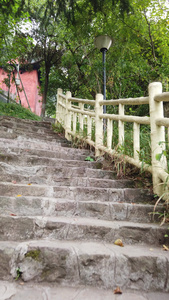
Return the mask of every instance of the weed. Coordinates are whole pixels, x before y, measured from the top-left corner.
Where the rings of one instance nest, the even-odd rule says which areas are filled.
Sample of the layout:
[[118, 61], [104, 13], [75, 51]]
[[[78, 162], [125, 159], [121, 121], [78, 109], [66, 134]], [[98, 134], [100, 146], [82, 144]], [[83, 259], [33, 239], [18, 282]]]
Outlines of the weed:
[[62, 124], [58, 122], [56, 124], [52, 124], [52, 128], [54, 132], [62, 134], [66, 133], [65, 132], [65, 131]]
[[72, 147], [75, 148], [81, 148], [79, 149], [85, 148], [87, 147], [87, 143], [86, 140], [88, 136], [87, 137], [87, 132], [88, 131], [84, 130], [83, 131], [79, 129], [78, 133], [77, 131], [76, 133], [72, 138]]
[[95, 160], [89, 156], [85, 158], [85, 161], [89, 161], [93, 162]]
[[15, 280], [17, 280], [21, 277], [22, 273], [19, 267], [16, 269], [17, 276], [16, 274]]

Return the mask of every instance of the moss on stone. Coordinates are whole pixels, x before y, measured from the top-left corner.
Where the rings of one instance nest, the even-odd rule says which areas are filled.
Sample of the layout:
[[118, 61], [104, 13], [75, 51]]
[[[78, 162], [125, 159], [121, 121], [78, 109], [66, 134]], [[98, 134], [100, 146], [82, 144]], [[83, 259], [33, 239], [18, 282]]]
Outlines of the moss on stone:
[[40, 250], [31, 250], [25, 254], [25, 257], [30, 257], [35, 260], [38, 261], [40, 260], [40, 252], [41, 254]]

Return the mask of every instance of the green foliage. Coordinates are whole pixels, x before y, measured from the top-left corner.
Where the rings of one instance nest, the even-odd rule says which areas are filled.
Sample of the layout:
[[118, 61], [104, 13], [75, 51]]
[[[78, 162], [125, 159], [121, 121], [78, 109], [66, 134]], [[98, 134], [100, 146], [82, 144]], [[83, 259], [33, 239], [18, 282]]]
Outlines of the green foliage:
[[0, 102], [0, 115], [3, 115], [15, 117], [23, 119], [28, 119], [40, 121], [41, 119], [41, 118], [30, 111], [30, 110], [23, 107], [18, 104], [10, 103], [6, 103]]
[[16, 270], [16, 274], [17, 274], [15, 278], [15, 280], [17, 280], [21, 277], [22, 273], [20, 269], [21, 268], [17, 268]]
[[93, 162], [95, 160], [89, 156], [85, 158], [85, 161], [89, 161]]
[[163, 156], [166, 157], [167, 163], [167, 170], [169, 173], [169, 142], [160, 141], [159, 144], [160, 145], [165, 144], [165, 149], [161, 151], [161, 153], [156, 154], [156, 160], [160, 161]]
[[63, 128], [62, 124], [58, 123], [54, 124], [52, 124], [52, 128], [54, 132], [55, 131], [57, 133], [64, 134], [65, 132], [64, 128]]
[[[2, 0], [3, 5], [0, 9], [0, 57], [1, 65], [13, 59], [19, 57], [23, 60], [32, 59], [41, 61], [41, 83], [44, 107], [47, 102], [47, 114], [51, 115], [55, 113], [55, 105], [57, 90], [59, 86], [65, 91], [70, 90], [74, 96], [91, 99], [95, 99], [95, 94], [102, 91], [103, 78], [102, 73], [102, 55], [94, 45], [94, 37], [98, 35], [108, 33], [113, 39], [113, 45], [109, 50], [106, 57], [107, 83], [107, 99], [112, 99], [134, 97], [147, 95], [149, 82], [156, 81], [162, 81], [164, 87], [164, 91], [168, 91], [168, 67], [169, 53], [168, 49], [169, 43], [168, 31], [169, 27], [168, 16], [168, 11], [165, 5], [165, 1], [135, 0], [69, 0], [71, 1], [61, 0], [54, 1], [46, 0], [40, 0], [36, 1], [32, 0]], [[135, 115], [149, 115], [148, 107], [144, 106], [139, 108], [137, 106], [128, 108], [127, 114], [131, 108]], [[34, 24], [28, 32], [22, 33], [20, 20], [27, 22], [31, 20]]]
[[34, 250], [31, 250], [25, 254], [25, 257], [29, 257], [33, 259], [33, 260], [40, 261], [40, 257], [41, 251], [38, 249]]

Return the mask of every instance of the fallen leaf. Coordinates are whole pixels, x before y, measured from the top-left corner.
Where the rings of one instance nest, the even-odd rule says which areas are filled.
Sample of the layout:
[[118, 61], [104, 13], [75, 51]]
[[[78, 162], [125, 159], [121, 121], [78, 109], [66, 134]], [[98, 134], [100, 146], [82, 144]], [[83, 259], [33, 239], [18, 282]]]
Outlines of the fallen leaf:
[[11, 182], [14, 184], [18, 183], [14, 180]]
[[17, 195], [17, 197], [21, 197], [23, 195], [18, 194], [20, 195]]
[[121, 239], [117, 239], [114, 243], [114, 244], [119, 246], [124, 247], [123, 243]]
[[31, 183], [28, 183], [28, 185], [31, 185]]
[[114, 294], [122, 294], [122, 292], [120, 288], [121, 287], [117, 287], [114, 291]]
[[9, 215], [13, 216], [17, 216], [18, 215], [12, 213]]
[[169, 251], [169, 248], [165, 245], [163, 245], [163, 250], [165, 251]]

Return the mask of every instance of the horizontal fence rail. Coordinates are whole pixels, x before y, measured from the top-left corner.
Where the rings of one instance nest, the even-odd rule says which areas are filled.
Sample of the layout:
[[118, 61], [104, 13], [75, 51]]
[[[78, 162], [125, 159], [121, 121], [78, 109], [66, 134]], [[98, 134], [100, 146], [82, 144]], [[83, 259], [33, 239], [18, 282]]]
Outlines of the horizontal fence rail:
[[[72, 140], [72, 137], [78, 137], [85, 138], [85, 142], [94, 147], [96, 157], [103, 155], [105, 152], [118, 158], [122, 153], [125, 161], [137, 167], [148, 171], [152, 173], [153, 183], [153, 192], [159, 196], [166, 194], [164, 198], [168, 197], [168, 176], [166, 150], [166, 144], [168, 148], [168, 140], [169, 134], [166, 134], [166, 128], [168, 131], [169, 125], [169, 118], [164, 118], [163, 102], [169, 102], [169, 93], [162, 93], [162, 84], [159, 82], [154, 82], [149, 85], [149, 96], [145, 97], [110, 100], [103, 100], [103, 94], [96, 94], [95, 100], [83, 99], [72, 97], [71, 92], [67, 92], [64, 96], [62, 89], [58, 89], [57, 96], [56, 121], [57, 122], [61, 123], [65, 130], [65, 136], [68, 140]], [[150, 143], [151, 161], [148, 165], [144, 161], [141, 157], [143, 150], [140, 146], [142, 142], [141, 131], [141, 126], [148, 126], [150, 133]], [[149, 105], [149, 116], [143, 116], [125, 115], [125, 105]], [[126, 124], [132, 124], [132, 140], [133, 148], [132, 155], [124, 154], [123, 150], [126, 132], [125, 128]], [[108, 105], [113, 108], [116, 107], [116, 114], [103, 114], [103, 105]], [[118, 139], [116, 147], [113, 145], [115, 138], [116, 140], [118, 134]], [[106, 133], [104, 125], [106, 119]], [[115, 128], [116, 130], [116, 138], [115, 135]]]

